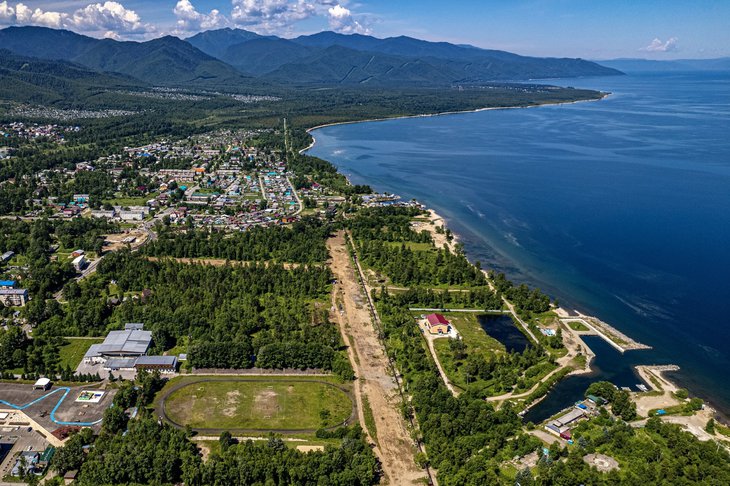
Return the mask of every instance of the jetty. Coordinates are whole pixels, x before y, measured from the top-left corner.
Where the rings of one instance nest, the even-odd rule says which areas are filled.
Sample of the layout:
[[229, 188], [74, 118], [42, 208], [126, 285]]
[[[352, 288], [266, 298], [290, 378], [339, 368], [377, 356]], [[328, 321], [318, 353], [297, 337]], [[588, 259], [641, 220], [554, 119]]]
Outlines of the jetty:
[[588, 316], [576, 311], [569, 312], [559, 307], [556, 311], [558, 313], [561, 323], [568, 325], [572, 322], [578, 322], [587, 328], [587, 331], [576, 331], [580, 334], [587, 335], [596, 335], [600, 337], [617, 350], [622, 353], [632, 350], [642, 350], [651, 349], [651, 346], [638, 342], [607, 323], [593, 316]]

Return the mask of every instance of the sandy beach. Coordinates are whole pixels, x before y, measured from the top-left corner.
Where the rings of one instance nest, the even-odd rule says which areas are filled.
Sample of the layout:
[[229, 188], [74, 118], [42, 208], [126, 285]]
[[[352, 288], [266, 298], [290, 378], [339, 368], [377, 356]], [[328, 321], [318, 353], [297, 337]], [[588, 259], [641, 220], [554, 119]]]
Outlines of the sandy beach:
[[417, 221], [412, 223], [412, 228], [417, 232], [425, 230], [429, 232], [437, 248], [448, 248], [452, 253], [456, 253], [459, 242], [458, 235], [451, 233], [452, 239], [450, 241], [447, 237], [446, 232], [447, 227], [444, 218], [439, 215], [434, 209], [428, 209], [428, 222], [423, 222]]

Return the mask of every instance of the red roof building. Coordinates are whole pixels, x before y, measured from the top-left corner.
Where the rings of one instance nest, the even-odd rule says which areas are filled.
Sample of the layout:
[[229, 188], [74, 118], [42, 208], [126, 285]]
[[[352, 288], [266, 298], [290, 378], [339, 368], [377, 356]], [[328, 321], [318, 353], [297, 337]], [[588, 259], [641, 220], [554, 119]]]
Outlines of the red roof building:
[[428, 329], [431, 334], [449, 334], [451, 330], [451, 326], [449, 322], [443, 315], [436, 313], [426, 316], [426, 322]]

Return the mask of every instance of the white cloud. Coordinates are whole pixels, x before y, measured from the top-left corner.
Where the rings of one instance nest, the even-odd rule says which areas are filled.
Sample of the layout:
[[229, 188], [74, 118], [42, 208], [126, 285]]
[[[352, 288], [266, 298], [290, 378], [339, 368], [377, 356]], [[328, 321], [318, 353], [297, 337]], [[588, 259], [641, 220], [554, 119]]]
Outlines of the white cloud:
[[231, 12], [228, 17], [216, 9], [199, 12], [194, 5], [195, 0], [177, 0], [172, 11], [176, 20], [173, 26], [157, 26], [144, 22], [135, 11], [127, 8], [119, 1], [101, 1], [87, 4], [74, 10], [72, 6], [80, 3], [68, 1], [46, 3], [48, 10], [29, 7], [20, 1], [0, 0], [0, 26], [11, 25], [34, 25], [67, 29], [99, 37], [118, 38], [149, 38], [167, 32], [182, 36], [194, 32], [231, 26], [239, 27], [265, 34], [291, 35], [296, 32], [295, 24], [310, 19], [328, 23], [331, 30], [343, 33], [358, 33], [369, 34], [372, 19], [366, 15], [354, 13], [349, 6], [349, 0], [231, 0]]
[[352, 12], [348, 9], [339, 4], [338, 4], [328, 9], [330, 28], [334, 31], [346, 34], [358, 33], [361, 34], [370, 34], [371, 30], [353, 17]]
[[14, 6], [6, 1], [0, 2], [0, 25], [34, 25], [58, 28], [63, 28], [86, 33], [94, 33], [108, 37], [124, 35], [137, 35], [153, 33], [155, 29], [150, 24], [144, 23], [136, 12], [128, 9], [116, 1], [107, 1], [103, 3], [94, 3], [78, 9], [71, 13], [52, 11], [44, 11], [40, 8], [32, 9], [22, 3], [18, 3]]
[[216, 9], [212, 9], [208, 14], [198, 12], [189, 0], [179, 0], [173, 10], [173, 12], [177, 18], [177, 31], [183, 33], [220, 28], [229, 25], [229, 20]]
[[651, 43], [647, 46], [641, 49], [641, 50], [649, 52], [669, 52], [677, 50], [677, 43], [678, 39], [675, 37], [670, 37], [666, 42], [662, 42], [659, 38], [654, 38]]
[[140, 34], [148, 32], [151, 28], [149, 25], [142, 23], [141, 19], [135, 11], [127, 9], [120, 3], [113, 1], [107, 1], [102, 4], [100, 3], [91, 4], [77, 10], [71, 15], [67, 24], [68, 27], [74, 27], [82, 31], [110, 31], [118, 33], [131, 34]]
[[0, 2], [0, 25], [38, 25], [57, 28], [62, 26], [62, 15], [58, 12], [45, 12], [38, 8], [34, 10], [22, 3], [17, 3], [14, 7], [6, 1]]
[[239, 26], [263, 33], [269, 33], [289, 31], [294, 23], [306, 19], [315, 15], [317, 11], [317, 4], [324, 3], [320, 1], [310, 2], [304, 0], [232, 0], [232, 7], [231, 16], [234, 23]]

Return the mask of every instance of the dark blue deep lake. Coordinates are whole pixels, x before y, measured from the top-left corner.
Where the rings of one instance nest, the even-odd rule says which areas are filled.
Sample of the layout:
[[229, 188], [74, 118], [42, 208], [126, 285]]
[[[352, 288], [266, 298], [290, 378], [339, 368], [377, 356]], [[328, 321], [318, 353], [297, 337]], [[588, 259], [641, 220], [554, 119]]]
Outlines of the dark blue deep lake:
[[[507, 273], [514, 280], [538, 286], [565, 304], [598, 316], [654, 350], [604, 356], [611, 348], [594, 343], [599, 356], [596, 364], [604, 367], [593, 378], [616, 376], [626, 385], [640, 383], [630, 370], [637, 363], [675, 363], [682, 368], [673, 377], [692, 392], [710, 400], [724, 412], [730, 411], [730, 180], [730, 73], [631, 73], [627, 76], [549, 82], [609, 91], [614, 94], [602, 101], [525, 109], [504, 110], [327, 127], [314, 131], [317, 143], [309, 153], [332, 161], [355, 183], [368, 183], [376, 189], [417, 199], [443, 215], [464, 244], [470, 259]], [[586, 377], [564, 381], [541, 405], [543, 415], [580, 397]]]

